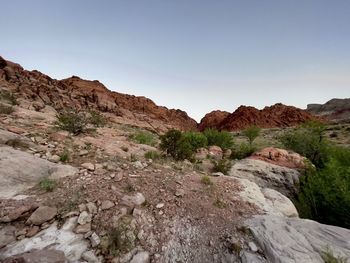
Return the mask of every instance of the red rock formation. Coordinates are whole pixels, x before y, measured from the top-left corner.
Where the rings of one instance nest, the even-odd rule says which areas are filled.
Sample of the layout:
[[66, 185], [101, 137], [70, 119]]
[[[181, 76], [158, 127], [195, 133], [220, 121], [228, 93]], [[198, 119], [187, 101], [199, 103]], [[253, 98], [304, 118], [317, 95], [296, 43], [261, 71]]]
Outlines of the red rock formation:
[[198, 127], [199, 130], [202, 131], [208, 128], [217, 128], [220, 123], [228, 116], [230, 115], [230, 113], [226, 111], [215, 110], [217, 111], [213, 111], [205, 115], [201, 120]]
[[157, 120], [169, 126], [183, 130], [193, 130], [197, 128], [197, 124], [195, 120], [191, 119], [184, 111], [158, 106], [150, 99], [143, 97], [129, 95], [111, 91], [106, 88], [103, 84], [96, 80], [94, 81], [84, 80], [75, 76], [62, 80], [56, 80], [38, 71], [28, 71], [23, 69], [20, 65], [7, 61], [0, 57], [0, 84], [15, 92], [18, 97], [31, 101], [35, 109], [49, 105], [58, 110], [66, 108], [93, 109], [101, 111], [114, 113], [119, 116], [131, 116], [145, 121]]
[[[262, 110], [259, 110], [253, 107], [245, 106], [241, 106], [235, 111], [227, 116], [222, 120], [214, 125], [209, 127], [214, 127], [220, 130], [226, 130], [231, 131], [244, 129], [252, 125], [258, 126], [262, 128], [283, 127], [295, 126], [306, 121], [313, 120], [320, 120], [318, 118], [305, 111], [298, 108], [292, 106], [288, 106], [281, 104], [276, 104], [270, 107], [266, 107]], [[201, 129], [207, 128], [204, 121], [200, 125]], [[206, 122], [212, 124], [216, 122], [211, 122], [206, 121]]]

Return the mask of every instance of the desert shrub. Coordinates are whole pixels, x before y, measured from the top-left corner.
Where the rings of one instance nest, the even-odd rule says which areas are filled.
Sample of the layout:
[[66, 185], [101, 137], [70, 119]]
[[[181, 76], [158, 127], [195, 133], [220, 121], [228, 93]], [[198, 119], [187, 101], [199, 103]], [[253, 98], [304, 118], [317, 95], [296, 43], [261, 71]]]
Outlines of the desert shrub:
[[160, 154], [156, 151], [147, 151], [144, 155], [144, 156], [146, 159], [150, 159], [155, 160], [160, 158]]
[[213, 185], [213, 182], [211, 180], [209, 176], [205, 175], [203, 177], [202, 175], [201, 182], [202, 184], [207, 185]]
[[208, 129], [204, 131], [204, 134], [207, 139], [208, 144], [209, 146], [214, 145], [221, 147], [223, 149], [229, 149], [233, 146], [234, 142], [231, 133], [230, 133], [226, 131], [220, 131], [213, 129]]
[[8, 115], [14, 112], [14, 110], [13, 106], [10, 106], [3, 104], [0, 103], [0, 114], [3, 114]]
[[333, 252], [331, 251], [329, 247], [326, 250], [321, 253], [321, 256], [325, 263], [347, 263], [347, 259], [346, 258], [338, 257], [334, 256]]
[[243, 159], [252, 155], [256, 149], [251, 145], [246, 143], [241, 143], [239, 146], [233, 147], [232, 152], [230, 158], [233, 159], [239, 159], [237, 160]]
[[214, 161], [214, 165], [213, 170], [215, 172], [220, 172], [224, 174], [227, 174], [231, 168], [232, 165], [230, 161], [226, 159], [221, 159], [223, 160]]
[[328, 155], [327, 153], [328, 149], [328, 145], [324, 138], [325, 127], [322, 123], [314, 122], [309, 122], [300, 126], [296, 129], [281, 136], [280, 140], [285, 147], [298, 153], [306, 157], [317, 167], [323, 167], [327, 161]]
[[60, 161], [65, 162], [69, 161], [70, 157], [70, 153], [66, 148], [60, 155]]
[[66, 110], [68, 111], [63, 111], [57, 114], [56, 117], [57, 119], [55, 123], [56, 127], [60, 129], [65, 130], [75, 135], [82, 133], [86, 130], [88, 122], [88, 120], [84, 112], [80, 112], [73, 110]]
[[261, 129], [258, 127], [254, 125], [252, 126], [251, 126], [243, 130], [242, 133], [245, 137], [247, 137], [248, 140], [250, 145], [252, 145], [255, 139], [259, 136]]
[[160, 148], [177, 160], [191, 159], [194, 152], [193, 147], [190, 143], [188, 139], [187, 140], [180, 131], [172, 129], [173, 130], [170, 130], [165, 134], [160, 137], [161, 141]]
[[299, 188], [299, 192], [295, 202], [301, 216], [313, 219], [326, 224], [336, 225], [348, 228], [350, 228], [350, 149], [339, 147], [333, 147], [328, 152], [327, 161], [322, 168], [316, 168], [310, 165], [308, 167], [305, 171], [305, 173], [300, 179]]
[[89, 113], [89, 115], [88, 122], [96, 127], [102, 127], [106, 125], [107, 121], [106, 119], [100, 112], [91, 110]]
[[40, 180], [39, 185], [40, 189], [45, 190], [43, 191], [49, 192], [53, 191], [56, 187], [57, 185], [56, 181], [53, 180], [47, 177], [45, 177]]
[[221, 208], [226, 208], [227, 206], [224, 201], [221, 200], [221, 199], [217, 197], [214, 202], [213, 205], [217, 207], [223, 209]]
[[118, 225], [115, 227], [109, 230], [107, 237], [107, 242], [106, 247], [101, 249], [105, 250], [104, 253], [107, 253], [113, 256], [117, 256], [124, 253], [128, 252], [134, 244], [135, 238], [132, 227], [131, 226], [131, 220], [128, 216], [124, 216], [118, 221]]
[[156, 142], [156, 140], [154, 134], [151, 133], [146, 131], [139, 131], [135, 133], [131, 135], [130, 134], [130, 139], [131, 139], [135, 142], [141, 144], [149, 145], [154, 146]]
[[18, 105], [17, 99], [16, 98], [12, 92], [5, 90], [1, 90], [0, 93], [0, 97], [1, 99], [6, 101], [10, 103], [12, 105]]
[[206, 136], [202, 133], [196, 132], [186, 132], [182, 135], [184, 139], [184, 140], [188, 141], [188, 142], [192, 147], [193, 150], [197, 150], [198, 148], [205, 147], [208, 145], [208, 141]]

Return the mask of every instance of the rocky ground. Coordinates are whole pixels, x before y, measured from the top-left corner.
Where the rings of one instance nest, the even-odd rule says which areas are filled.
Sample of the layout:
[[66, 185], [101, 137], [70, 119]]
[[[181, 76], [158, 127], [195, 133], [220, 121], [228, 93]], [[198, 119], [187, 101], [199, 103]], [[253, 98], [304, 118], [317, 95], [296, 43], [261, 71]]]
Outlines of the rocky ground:
[[[210, 173], [210, 163], [205, 159], [208, 154], [220, 159], [224, 153], [214, 147], [204, 154], [198, 153], [196, 157], [203, 161], [195, 165], [189, 162], [175, 162], [169, 159], [151, 160], [144, 159], [144, 152], [151, 150], [158, 151], [155, 147], [136, 143], [129, 138], [138, 128], [110, 120], [106, 126], [93, 132], [74, 136], [54, 128], [55, 110], [51, 108], [37, 111], [16, 106], [13, 113], [1, 116], [0, 143], [0, 259], [4, 262], [100, 262], [309, 262], [323, 262], [321, 255], [329, 247], [336, 256], [350, 257], [350, 231], [336, 227], [322, 225], [312, 221], [300, 219], [294, 205], [288, 198], [293, 195], [294, 184], [300, 175], [299, 170], [302, 157], [275, 148], [274, 161], [269, 160], [262, 151], [252, 158], [235, 162], [228, 176]], [[68, 152], [70, 157], [65, 163], [60, 160], [63, 152]], [[55, 186], [50, 190], [44, 183], [54, 182]]]

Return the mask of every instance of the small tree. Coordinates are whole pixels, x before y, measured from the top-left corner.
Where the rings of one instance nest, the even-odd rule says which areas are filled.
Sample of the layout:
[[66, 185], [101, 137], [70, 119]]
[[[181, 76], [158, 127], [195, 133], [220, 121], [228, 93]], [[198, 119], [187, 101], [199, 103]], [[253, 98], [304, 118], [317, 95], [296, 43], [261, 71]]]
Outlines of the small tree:
[[242, 131], [243, 135], [248, 138], [250, 146], [252, 146], [253, 143], [255, 139], [259, 136], [261, 129], [258, 127], [254, 125], [252, 126], [251, 126]]
[[233, 137], [231, 133], [226, 131], [220, 131], [213, 129], [208, 129], [204, 131], [204, 134], [207, 138], [208, 144], [209, 146], [214, 145], [218, 146], [223, 149], [231, 149], [234, 144]]

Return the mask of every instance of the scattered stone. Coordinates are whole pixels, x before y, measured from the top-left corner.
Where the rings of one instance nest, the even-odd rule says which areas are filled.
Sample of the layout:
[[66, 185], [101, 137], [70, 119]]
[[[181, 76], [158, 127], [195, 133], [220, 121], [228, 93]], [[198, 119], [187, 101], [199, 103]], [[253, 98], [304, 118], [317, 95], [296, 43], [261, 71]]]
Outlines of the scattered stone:
[[215, 172], [211, 174], [212, 176], [217, 177], [223, 176], [225, 175], [221, 172]]
[[116, 182], [120, 182], [123, 178], [123, 174], [120, 172], [116, 174], [115, 179]]
[[78, 234], [80, 234], [87, 233], [91, 231], [91, 224], [90, 222], [82, 225], [79, 225], [76, 227], [74, 232]]
[[249, 242], [248, 245], [251, 251], [255, 253], [259, 250], [258, 249], [255, 243], [253, 242]]
[[1, 248], [7, 245], [16, 240], [15, 234], [16, 228], [13, 226], [6, 226], [0, 229], [0, 248]]
[[97, 214], [97, 208], [95, 204], [96, 203], [90, 202], [86, 204], [87, 209], [90, 214]]
[[155, 208], [160, 209], [164, 207], [164, 203], [160, 203], [155, 206], [157, 207]]
[[78, 224], [83, 225], [84, 225], [91, 222], [92, 218], [90, 214], [89, 214], [85, 211], [84, 211], [81, 213], [80, 214], [78, 218]]
[[44, 206], [40, 206], [40, 207], [36, 209], [28, 219], [26, 223], [27, 224], [40, 225], [52, 219], [56, 216], [57, 212], [57, 209], [53, 207]]
[[87, 150], [82, 150], [79, 152], [79, 156], [84, 156], [89, 154], [89, 151]]
[[103, 202], [102, 200], [101, 206], [101, 210], [106, 210], [111, 208], [116, 205], [111, 201], [109, 200], [104, 200]]
[[85, 163], [81, 164], [81, 166], [82, 167], [90, 171], [94, 171], [95, 169], [95, 168], [94, 164], [90, 163]]
[[27, 232], [25, 236], [27, 237], [31, 237], [37, 234], [40, 230], [41, 229], [37, 226], [34, 226], [30, 228]]
[[56, 155], [52, 155], [49, 159], [51, 161], [56, 163], [60, 161], [60, 156]]
[[82, 254], [82, 258], [89, 263], [98, 263], [100, 262], [98, 258], [96, 256], [92, 250], [88, 250], [90, 251], [87, 251]]
[[78, 207], [80, 212], [86, 211], [87, 209], [86, 205], [84, 204], [80, 204]]
[[135, 195], [131, 196], [127, 196], [127, 195], [122, 197], [122, 201], [125, 205], [130, 206], [138, 206], [143, 204], [146, 200], [143, 194], [141, 193], [136, 193]]
[[142, 252], [139, 252], [134, 256], [130, 262], [131, 263], [149, 263], [150, 261], [150, 257], [149, 253], [145, 251], [140, 251]]
[[90, 239], [92, 247], [95, 247], [99, 245], [101, 241], [100, 240], [99, 236], [94, 232], [93, 232], [90, 237]]
[[175, 193], [175, 196], [178, 197], [183, 197], [185, 195], [185, 191], [182, 189], [177, 189]]

